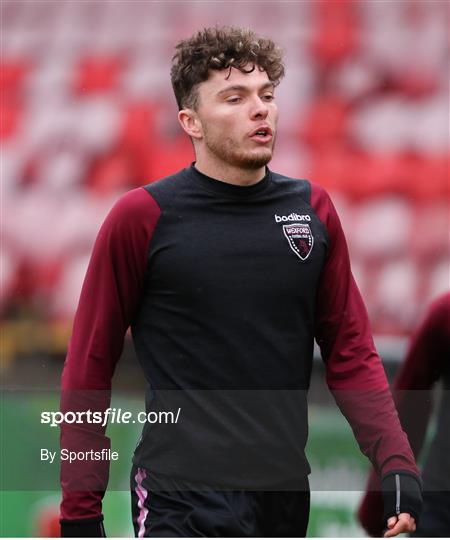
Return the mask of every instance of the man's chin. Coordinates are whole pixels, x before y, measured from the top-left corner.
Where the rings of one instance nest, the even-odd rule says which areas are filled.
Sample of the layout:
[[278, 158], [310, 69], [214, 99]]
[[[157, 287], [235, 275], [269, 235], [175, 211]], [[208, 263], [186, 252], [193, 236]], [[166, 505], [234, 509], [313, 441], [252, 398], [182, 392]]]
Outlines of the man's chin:
[[235, 165], [240, 167], [244, 169], [248, 169], [252, 170], [260, 168], [267, 165], [272, 159], [272, 151], [268, 149], [266, 152], [259, 152], [256, 154], [250, 154], [237, 156], [235, 161]]

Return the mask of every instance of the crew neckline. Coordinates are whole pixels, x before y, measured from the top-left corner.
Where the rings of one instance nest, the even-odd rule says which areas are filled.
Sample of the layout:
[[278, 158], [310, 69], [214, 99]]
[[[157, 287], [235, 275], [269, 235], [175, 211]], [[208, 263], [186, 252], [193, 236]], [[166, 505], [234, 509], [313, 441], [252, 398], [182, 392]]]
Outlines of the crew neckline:
[[256, 183], [248, 186], [244, 186], [233, 184], [210, 177], [198, 170], [195, 166], [195, 160], [187, 170], [197, 182], [201, 184], [206, 190], [232, 198], [251, 198], [265, 190], [271, 180], [271, 170], [266, 166], [266, 173], [264, 177]]

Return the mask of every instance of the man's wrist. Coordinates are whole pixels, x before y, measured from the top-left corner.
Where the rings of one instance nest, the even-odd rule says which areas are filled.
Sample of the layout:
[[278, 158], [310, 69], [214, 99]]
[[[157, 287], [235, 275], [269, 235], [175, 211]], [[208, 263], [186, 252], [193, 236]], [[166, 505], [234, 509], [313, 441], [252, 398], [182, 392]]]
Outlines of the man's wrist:
[[103, 515], [96, 517], [77, 520], [70, 520], [62, 519], [60, 520], [61, 530], [61, 537], [106, 537], [103, 522]]
[[418, 522], [422, 508], [422, 483], [420, 477], [408, 471], [391, 471], [384, 476], [381, 481], [381, 487], [384, 505], [384, 510], [383, 521], [385, 524], [390, 517], [397, 516], [402, 513], [408, 513]]

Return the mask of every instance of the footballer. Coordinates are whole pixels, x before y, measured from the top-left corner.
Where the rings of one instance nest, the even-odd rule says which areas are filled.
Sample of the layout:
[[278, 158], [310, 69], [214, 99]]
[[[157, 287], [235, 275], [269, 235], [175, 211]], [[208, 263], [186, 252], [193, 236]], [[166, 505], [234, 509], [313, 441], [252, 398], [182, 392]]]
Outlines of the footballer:
[[[351, 272], [346, 240], [336, 211], [325, 189], [305, 179], [294, 179], [268, 168], [276, 147], [278, 116], [276, 90], [285, 73], [281, 48], [276, 43], [245, 28], [217, 26], [203, 29], [176, 45], [171, 68], [171, 80], [178, 108], [178, 121], [195, 148], [195, 161], [174, 174], [128, 192], [117, 201], [99, 231], [84, 282], [62, 377], [62, 411], [105, 410], [110, 406], [111, 381], [129, 326], [139, 362], [148, 383], [146, 401], [147, 411], [183, 409], [182, 420], [175, 425], [146, 424], [134, 453], [131, 480], [132, 520], [136, 537], [220, 536], [305, 537], [310, 512], [309, 465], [304, 452], [308, 434], [307, 395], [312, 367], [314, 338], [318, 343], [326, 368], [326, 382], [351, 426], [362, 452], [370, 459], [383, 485], [385, 536], [414, 531], [421, 510], [421, 481], [407, 437], [401, 428], [381, 362], [373, 343], [367, 313]], [[104, 536], [102, 500], [108, 481], [108, 464], [83, 463], [62, 463], [61, 531], [63, 536]], [[61, 447], [87, 451], [110, 448], [104, 425], [87, 424], [80, 426], [62, 424]]]

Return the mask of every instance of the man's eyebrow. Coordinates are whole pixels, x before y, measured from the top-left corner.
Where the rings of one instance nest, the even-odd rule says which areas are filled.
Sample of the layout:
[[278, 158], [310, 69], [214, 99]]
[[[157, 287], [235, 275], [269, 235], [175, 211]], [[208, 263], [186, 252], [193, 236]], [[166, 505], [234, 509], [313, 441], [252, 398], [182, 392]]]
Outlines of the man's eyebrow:
[[[249, 87], [241, 85], [231, 85], [217, 92], [217, 95], [222, 95], [230, 91], [248, 91]], [[275, 88], [275, 86], [273, 82], [267, 82], [258, 89], [259, 91], [264, 90], [270, 87]]]

